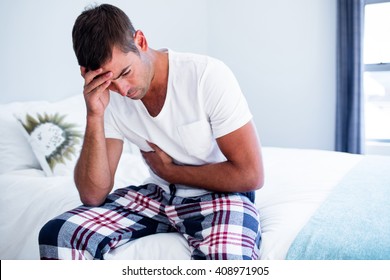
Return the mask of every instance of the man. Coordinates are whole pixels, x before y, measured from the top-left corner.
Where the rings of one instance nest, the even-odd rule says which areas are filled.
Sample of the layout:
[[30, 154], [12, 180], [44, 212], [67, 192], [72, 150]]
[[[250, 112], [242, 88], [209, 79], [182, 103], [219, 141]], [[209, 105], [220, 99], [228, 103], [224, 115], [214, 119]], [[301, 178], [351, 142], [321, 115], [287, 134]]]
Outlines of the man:
[[[74, 174], [75, 181], [83, 206], [68, 212], [47, 223], [41, 231], [39, 239], [41, 259], [103, 259], [106, 253], [124, 243], [147, 235], [164, 232], [180, 232], [187, 240], [194, 259], [257, 259], [261, 239], [258, 214], [254, 206], [254, 191], [263, 185], [263, 169], [259, 143], [247, 104], [231, 71], [221, 62], [210, 57], [149, 48], [146, 38], [140, 30], [136, 31], [123, 11], [113, 6], [105, 4], [86, 10], [77, 19], [72, 32], [74, 49], [85, 81], [84, 94], [87, 110], [87, 123], [83, 147]], [[112, 192], [115, 173], [126, 139], [139, 147], [146, 163], [150, 168], [151, 177], [141, 186], [131, 186]]]

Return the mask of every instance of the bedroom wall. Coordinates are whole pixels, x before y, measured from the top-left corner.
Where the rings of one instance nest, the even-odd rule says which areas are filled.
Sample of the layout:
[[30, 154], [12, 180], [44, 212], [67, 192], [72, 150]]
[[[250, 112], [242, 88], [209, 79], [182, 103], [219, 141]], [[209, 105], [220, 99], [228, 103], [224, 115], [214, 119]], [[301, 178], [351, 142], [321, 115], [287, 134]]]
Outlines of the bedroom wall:
[[215, 0], [210, 2], [210, 9], [214, 15], [210, 17], [209, 48], [210, 54], [221, 58], [233, 68], [248, 99], [254, 115], [263, 145], [303, 148], [312, 148], [330, 150], [334, 149], [335, 106], [336, 32], [336, 0], [277, 0], [237, 1]]
[[[335, 33], [336, 7], [335, 0], [242, 0], [185, 0], [154, 0], [132, 1], [103, 1], [118, 5], [129, 14], [136, 28], [142, 28], [153, 48], [169, 47], [175, 50], [203, 53], [218, 57], [226, 62], [236, 74], [252, 110], [263, 145], [300, 148], [333, 149], [335, 108]], [[94, 1], [76, 0], [59, 1], [43, 0], [7, 0], [0, 2], [0, 57], [2, 65], [0, 69], [0, 82], [2, 86], [0, 102], [42, 99], [53, 101], [81, 92], [82, 82], [72, 49], [70, 33], [74, 20], [87, 4]]]
[[[158, 48], [168, 46], [173, 49], [190, 50], [196, 52], [205, 53], [207, 48], [207, 22], [205, 0], [191, 0], [187, 1], [173, 0], [114, 1], [72, 0], [61, 1], [43, 0], [2, 0], [0, 4], [0, 36], [1, 40], [0, 51], [2, 67], [0, 69], [0, 75], [2, 90], [0, 97], [0, 102], [5, 102], [17, 100], [27, 100], [44, 99], [52, 101], [81, 92], [83, 83], [72, 47], [71, 32], [75, 20], [85, 6], [95, 3], [111, 3], [120, 7], [128, 13], [135, 27], [143, 30], [148, 39], [151, 46]], [[194, 22], [198, 23], [197, 29], [192, 26]]]

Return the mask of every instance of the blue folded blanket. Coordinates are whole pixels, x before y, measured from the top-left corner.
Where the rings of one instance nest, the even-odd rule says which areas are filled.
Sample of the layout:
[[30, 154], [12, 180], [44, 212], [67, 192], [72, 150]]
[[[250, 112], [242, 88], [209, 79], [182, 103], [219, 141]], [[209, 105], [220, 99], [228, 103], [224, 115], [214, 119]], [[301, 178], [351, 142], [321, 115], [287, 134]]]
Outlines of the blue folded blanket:
[[345, 259], [376, 260], [383, 259], [390, 260], [390, 157], [374, 156], [365, 156], [366, 157], [346, 175], [312, 217], [297, 236], [290, 248], [286, 257], [288, 259]]

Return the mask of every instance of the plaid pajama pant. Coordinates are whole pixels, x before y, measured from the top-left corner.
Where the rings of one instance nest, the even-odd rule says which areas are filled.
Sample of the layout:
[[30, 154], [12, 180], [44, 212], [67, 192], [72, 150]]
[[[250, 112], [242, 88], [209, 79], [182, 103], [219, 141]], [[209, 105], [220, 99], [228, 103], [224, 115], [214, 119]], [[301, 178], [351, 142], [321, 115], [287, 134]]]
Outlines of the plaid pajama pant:
[[257, 259], [261, 240], [259, 218], [258, 213], [253, 203], [255, 193], [211, 193], [196, 197], [185, 198], [174, 195], [174, 190], [168, 193], [154, 183], [141, 186], [131, 186], [117, 190], [108, 196], [104, 204], [98, 207], [81, 206], [65, 213], [50, 221], [40, 230], [39, 239], [41, 259], [104, 259], [104, 255], [111, 250], [138, 238], [152, 234], [171, 232], [179, 232], [186, 238], [192, 253], [192, 259]]

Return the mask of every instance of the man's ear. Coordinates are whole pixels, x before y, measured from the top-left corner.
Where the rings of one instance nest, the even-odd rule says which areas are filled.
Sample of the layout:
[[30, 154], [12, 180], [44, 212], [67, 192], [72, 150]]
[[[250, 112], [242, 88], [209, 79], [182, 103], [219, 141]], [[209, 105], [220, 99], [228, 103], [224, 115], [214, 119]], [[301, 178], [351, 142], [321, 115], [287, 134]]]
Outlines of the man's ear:
[[135, 43], [141, 50], [146, 51], [148, 48], [148, 44], [145, 36], [141, 30], [137, 30], [134, 35], [134, 39]]

